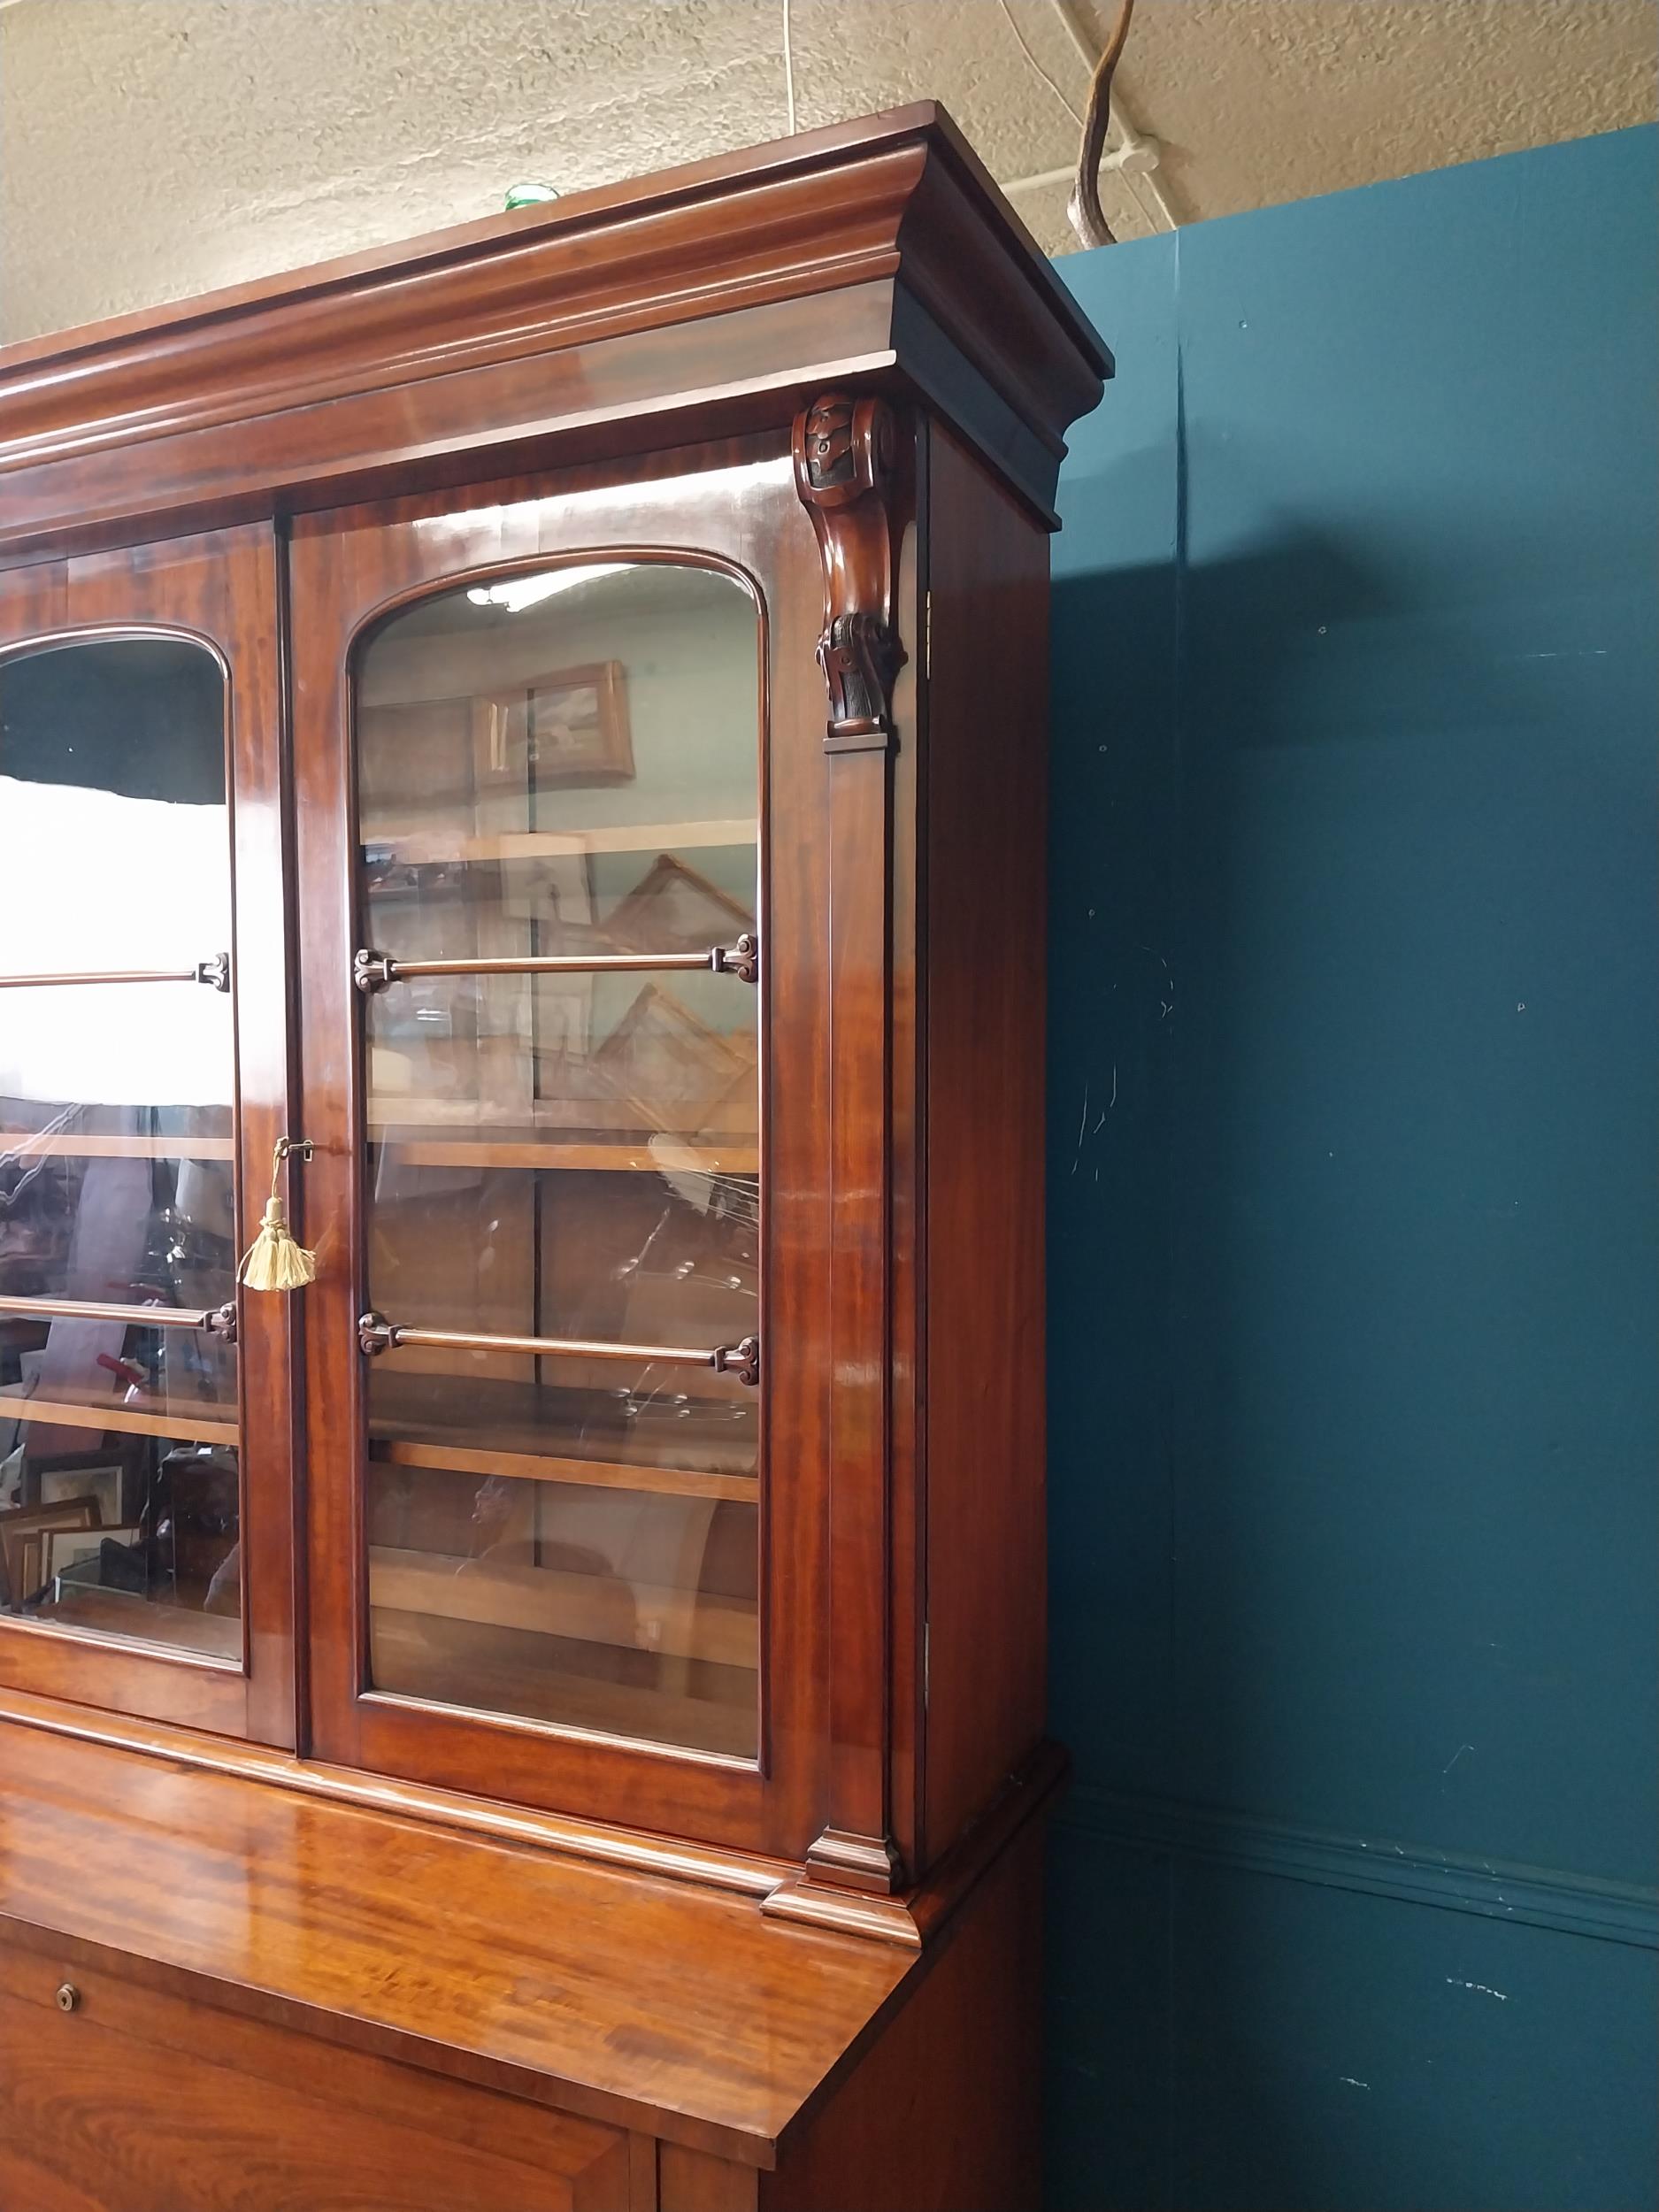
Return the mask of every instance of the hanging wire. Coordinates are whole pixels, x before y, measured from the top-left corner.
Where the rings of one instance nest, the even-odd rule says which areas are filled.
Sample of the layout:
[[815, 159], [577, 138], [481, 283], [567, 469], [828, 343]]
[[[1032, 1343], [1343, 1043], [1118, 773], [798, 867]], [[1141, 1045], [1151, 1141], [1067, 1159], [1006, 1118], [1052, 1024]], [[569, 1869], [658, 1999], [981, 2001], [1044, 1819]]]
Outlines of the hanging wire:
[[788, 134], [795, 135], [797, 129], [797, 116], [792, 47], [792, 0], [781, 0], [782, 46]]
[[1076, 176], [1067, 211], [1071, 226], [1084, 245], [1093, 247], [1115, 242], [1102, 207], [1099, 190], [1100, 166], [1110, 117], [1110, 93], [1113, 78], [1125, 44], [1133, 12], [1133, 0], [1121, 0], [1117, 21], [1094, 67], [1084, 122]]
[[[1155, 169], [1141, 170], [1125, 166], [1120, 159], [1116, 163], [1127, 190], [1154, 231], [1161, 226], [1171, 232], [1180, 226]], [[1049, 0], [1052, 10], [1092, 78], [1098, 56], [1079, 26], [1071, 0]], [[1133, 117], [1126, 113], [1114, 88], [1110, 103], [1110, 119], [1118, 132], [1120, 150], [1140, 139]], [[1147, 204], [1148, 195], [1153, 204], [1149, 209]]]
[[1010, 5], [1010, 0], [998, 0], [999, 6], [1028, 65], [1067, 111], [1081, 130], [1085, 118], [1062, 88], [1044, 67], [1029, 44]]
[[[1087, 140], [1088, 125], [1085, 115], [1038, 58], [1020, 27], [1008, 0], [997, 2], [1028, 65], [1064, 108]], [[1118, 171], [1124, 190], [1150, 231], [1160, 229], [1159, 210], [1148, 207], [1140, 188], [1140, 180], [1129, 170]], [[1107, 51], [1113, 56], [1113, 67], [1126, 35], [1133, 0], [1125, 0]], [[1085, 239], [1074, 217], [1071, 224], [1085, 244], [1116, 242], [1102, 215], [1100, 225], [1102, 235]], [[1080, 35], [1062, 9], [1056, 10], [1081, 54], [1086, 52]], [[1103, 118], [1110, 119], [1110, 77], [1109, 73], [1099, 105]], [[1072, 178], [1075, 193], [1078, 172], [1064, 173]], [[1167, 220], [1167, 227], [1174, 227], [1172, 219]]]

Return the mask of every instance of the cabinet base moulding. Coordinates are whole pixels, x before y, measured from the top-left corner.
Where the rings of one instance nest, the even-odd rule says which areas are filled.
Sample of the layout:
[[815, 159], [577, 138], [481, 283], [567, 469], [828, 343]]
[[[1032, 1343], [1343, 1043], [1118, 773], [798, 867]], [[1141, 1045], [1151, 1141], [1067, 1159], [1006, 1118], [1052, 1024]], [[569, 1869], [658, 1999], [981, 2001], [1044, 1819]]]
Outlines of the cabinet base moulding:
[[888, 1896], [902, 1886], [902, 1863], [898, 1849], [890, 1838], [869, 1836], [826, 1828], [809, 1848], [805, 1860], [809, 1874], [851, 1890], [878, 1896]]

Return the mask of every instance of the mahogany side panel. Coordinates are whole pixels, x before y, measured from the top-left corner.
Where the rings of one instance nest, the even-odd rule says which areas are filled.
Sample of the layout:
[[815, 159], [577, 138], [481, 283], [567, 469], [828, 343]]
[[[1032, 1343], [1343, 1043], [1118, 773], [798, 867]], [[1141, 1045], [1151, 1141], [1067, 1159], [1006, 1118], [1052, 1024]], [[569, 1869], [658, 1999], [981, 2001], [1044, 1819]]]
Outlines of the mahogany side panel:
[[895, 680], [909, 657], [899, 635], [895, 586], [911, 479], [894, 413], [879, 398], [825, 393], [797, 418], [794, 436], [796, 488], [814, 526], [822, 562], [824, 625], [817, 651], [827, 696], [824, 748], [829, 757], [827, 958], [831, 1007], [829, 1273], [832, 1312], [829, 1510], [831, 1764], [826, 1824], [808, 1853], [809, 1873], [831, 1884], [884, 1894], [902, 1879], [890, 1807], [890, 1117]]
[[923, 805], [926, 895], [924, 972], [926, 1084], [925, 1353], [927, 1696], [924, 1823], [927, 1861], [933, 1861], [1029, 1758], [1043, 1731], [1045, 1694], [1043, 1114], [1048, 547], [1045, 534], [949, 431], [935, 425], [931, 440], [926, 558], [932, 635]]
[[759, 2176], [760, 2212], [1036, 2212], [1041, 2201], [1041, 1821], [1032, 1821], [949, 1924], [918, 1986], [824, 2103], [786, 2139], [775, 2170]]
[[891, 767], [885, 741], [875, 750], [838, 755], [831, 767], [829, 967], [833, 1005], [831, 1293], [833, 1331], [830, 1443], [830, 1694], [833, 1737], [827, 1823], [808, 1854], [810, 1870], [830, 1881], [883, 1893], [895, 1886], [902, 1875], [888, 1825], [888, 1386], [887, 994]]
[[919, 1800], [923, 1716], [922, 1446], [918, 1349], [926, 1303], [926, 1285], [920, 1271], [923, 1189], [919, 1171], [926, 1101], [917, 1047], [920, 1022], [918, 949], [926, 888], [918, 827], [922, 744], [922, 673], [927, 646], [925, 603], [919, 584], [922, 518], [926, 508], [927, 436], [918, 430], [908, 442], [914, 479], [910, 513], [899, 545], [895, 603], [901, 631], [914, 645], [895, 683], [892, 716], [900, 738], [891, 758], [893, 819], [888, 935], [888, 1646], [889, 1830], [901, 1859], [913, 1878], [920, 1870]]
[[[290, 1129], [293, 1109], [286, 791], [282, 761], [278, 569], [270, 526], [254, 525], [17, 571], [0, 578], [0, 648], [51, 635], [161, 629], [202, 639], [226, 663], [237, 1035], [239, 1245], [246, 1247], [261, 1209], [276, 1138]], [[0, 1621], [0, 1679], [6, 1686], [290, 1747], [296, 1743], [295, 1418], [299, 1316], [290, 1299], [243, 1296], [239, 1302], [238, 1372], [242, 1430], [244, 1668]]]

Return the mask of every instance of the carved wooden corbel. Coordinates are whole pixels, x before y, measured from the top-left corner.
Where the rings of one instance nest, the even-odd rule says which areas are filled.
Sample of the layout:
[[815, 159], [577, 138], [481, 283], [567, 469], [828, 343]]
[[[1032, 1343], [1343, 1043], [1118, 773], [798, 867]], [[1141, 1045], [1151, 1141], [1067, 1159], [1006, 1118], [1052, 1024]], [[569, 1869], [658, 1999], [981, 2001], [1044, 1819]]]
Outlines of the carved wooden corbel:
[[797, 492], [811, 517], [824, 564], [825, 624], [817, 650], [829, 696], [826, 751], [883, 749], [892, 742], [892, 686], [906, 657], [894, 620], [895, 528], [893, 501], [898, 436], [893, 410], [879, 396], [822, 396], [796, 419], [793, 436]]

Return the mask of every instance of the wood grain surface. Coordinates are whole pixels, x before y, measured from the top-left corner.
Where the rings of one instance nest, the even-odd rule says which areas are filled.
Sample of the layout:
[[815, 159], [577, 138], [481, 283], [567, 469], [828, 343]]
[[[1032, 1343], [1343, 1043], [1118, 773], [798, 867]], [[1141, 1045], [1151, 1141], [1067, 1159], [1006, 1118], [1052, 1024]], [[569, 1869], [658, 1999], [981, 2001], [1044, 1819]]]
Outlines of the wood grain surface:
[[749, 1901], [442, 1831], [374, 1811], [304, 1800], [237, 1776], [181, 1770], [105, 1747], [0, 1724], [0, 1932], [71, 1968], [90, 1962], [143, 1978], [146, 1986], [348, 2047], [752, 2163], [770, 2162], [779, 2139], [915, 1968], [914, 1953], [764, 1919]]

